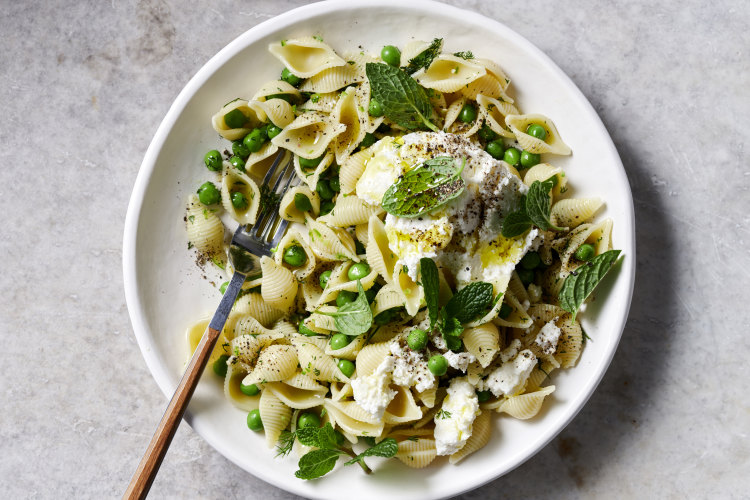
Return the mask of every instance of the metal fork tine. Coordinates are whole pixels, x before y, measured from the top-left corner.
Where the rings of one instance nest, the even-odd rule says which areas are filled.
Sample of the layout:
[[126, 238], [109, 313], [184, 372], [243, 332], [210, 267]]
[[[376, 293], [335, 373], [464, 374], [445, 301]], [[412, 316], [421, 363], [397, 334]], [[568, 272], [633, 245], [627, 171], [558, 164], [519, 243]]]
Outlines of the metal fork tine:
[[271, 243], [271, 248], [276, 248], [283, 237], [286, 229], [289, 223], [289, 220], [282, 219], [281, 223], [277, 229], [274, 237]]
[[[265, 241], [268, 237], [276, 221], [279, 217], [278, 211], [275, 211], [270, 219], [265, 222], [260, 238]], [[279, 188], [279, 183], [283, 176], [288, 173], [289, 168], [288, 166], [282, 173], [279, 177], [274, 188], [274, 192], [278, 192], [278, 190], [285, 191], [294, 180], [295, 178], [293, 170], [288, 177], [285, 183]]]

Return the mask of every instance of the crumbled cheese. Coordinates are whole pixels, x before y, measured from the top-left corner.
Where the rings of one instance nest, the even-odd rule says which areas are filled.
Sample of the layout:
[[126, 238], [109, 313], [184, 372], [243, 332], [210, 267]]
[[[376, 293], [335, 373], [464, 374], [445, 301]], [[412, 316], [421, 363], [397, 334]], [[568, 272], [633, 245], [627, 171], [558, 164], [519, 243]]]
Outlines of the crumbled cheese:
[[479, 411], [478, 399], [474, 388], [464, 377], [452, 379], [441, 408], [434, 418], [435, 424], [434, 437], [438, 455], [450, 455], [462, 448], [471, 435], [473, 423]]
[[465, 352], [459, 353], [449, 351], [442, 354], [452, 368], [457, 369], [465, 373], [472, 362], [476, 361], [476, 357], [470, 353]]
[[369, 375], [352, 379], [350, 383], [353, 391], [354, 399], [363, 409], [372, 415], [375, 419], [381, 419], [387, 406], [397, 393], [389, 387], [391, 380], [391, 373], [394, 368], [394, 358], [388, 355], [375, 370], [371, 375]]
[[427, 361], [422, 354], [411, 349], [405, 348], [401, 344], [398, 339], [394, 339], [390, 345], [390, 349], [394, 362], [394, 366], [392, 376], [393, 383], [405, 387], [409, 387], [413, 386], [420, 392], [432, 388], [435, 383], [435, 376], [430, 372]]
[[553, 354], [556, 350], [558, 341], [561, 334], [561, 330], [555, 323], [558, 318], [554, 318], [553, 320], [545, 324], [540, 330], [536, 337], [535, 342], [544, 354], [549, 355]]
[[487, 380], [487, 385], [494, 395], [498, 397], [502, 395], [511, 396], [521, 391], [525, 386], [528, 378], [536, 363], [536, 357], [530, 350], [526, 349], [518, 354], [512, 361], [505, 362], [491, 373]]

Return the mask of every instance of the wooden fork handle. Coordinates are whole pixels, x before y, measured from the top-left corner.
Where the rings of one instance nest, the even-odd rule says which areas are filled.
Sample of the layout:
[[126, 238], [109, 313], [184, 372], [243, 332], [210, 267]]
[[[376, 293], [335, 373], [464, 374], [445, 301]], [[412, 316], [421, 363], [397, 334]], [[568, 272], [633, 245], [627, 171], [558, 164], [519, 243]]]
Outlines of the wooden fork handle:
[[210, 357], [217, 340], [245, 279], [243, 274], [235, 272], [229, 285], [226, 290], [217, 310], [188, 364], [181, 380], [173, 396], [123, 497], [129, 500], [144, 499], [147, 495], [192, 396]]

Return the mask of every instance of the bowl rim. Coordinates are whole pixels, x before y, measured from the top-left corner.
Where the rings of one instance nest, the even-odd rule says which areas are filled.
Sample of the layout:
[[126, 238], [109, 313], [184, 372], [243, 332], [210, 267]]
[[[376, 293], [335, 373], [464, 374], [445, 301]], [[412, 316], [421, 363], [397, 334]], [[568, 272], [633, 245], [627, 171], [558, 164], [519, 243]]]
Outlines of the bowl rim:
[[[627, 279], [627, 302], [612, 331], [617, 334], [612, 339], [612, 346], [601, 361], [596, 373], [582, 390], [585, 394], [575, 407], [570, 409], [560, 425], [550, 427], [541, 434], [527, 454], [514, 460], [510, 466], [486, 477], [484, 481], [467, 485], [456, 482], [442, 491], [440, 499], [475, 489], [510, 472], [534, 456], [562, 431], [576, 417], [600, 383], [614, 356], [628, 318], [634, 288], [636, 251], [634, 204], [625, 169], [609, 134], [595, 109], [571, 79], [543, 52], [531, 42], [501, 22], [473, 11], [431, 0], [412, 0], [406, 4], [401, 0], [358, 0], [355, 5], [349, 0], [327, 0], [309, 4], [284, 12], [253, 27], [238, 36], [207, 61], [188, 82], [176, 97], [156, 131], [147, 149], [137, 175], [126, 213], [123, 238], [123, 282], [127, 308], [137, 342], [147, 366], [158, 386], [167, 399], [171, 398], [177, 383], [161, 357], [147, 322], [139, 292], [137, 269], [136, 240], [146, 189], [155, 169], [157, 157], [171, 129], [191, 99], [205, 82], [227, 61], [251, 44], [312, 14], [318, 15], [341, 10], [362, 10], [375, 7], [391, 7], [429, 14], [437, 9], [443, 14], [454, 15], [469, 23], [480, 23], [521, 46], [539, 59], [547, 68], [556, 74], [575, 98], [601, 133], [609, 139], [605, 145], [616, 162], [618, 177], [612, 181], [627, 185], [628, 212], [622, 215], [629, 223], [631, 232], [623, 237], [631, 245], [622, 251], [630, 263], [619, 271], [619, 280]], [[317, 497], [316, 492], [304, 487], [304, 482], [280, 482], [253, 474], [260, 479], [279, 488], [296, 494]], [[216, 443], [208, 442], [219, 453], [247, 472], [253, 473], [238, 455]], [[183, 418], [202, 438], [206, 439], [189, 408]]]

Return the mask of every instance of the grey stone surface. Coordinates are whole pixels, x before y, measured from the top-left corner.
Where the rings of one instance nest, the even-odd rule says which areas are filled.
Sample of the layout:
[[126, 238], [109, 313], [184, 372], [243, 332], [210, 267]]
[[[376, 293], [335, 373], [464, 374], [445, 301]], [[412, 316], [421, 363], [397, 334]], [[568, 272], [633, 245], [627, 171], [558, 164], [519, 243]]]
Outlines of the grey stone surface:
[[[457, 0], [452, 2], [505, 23], [544, 50], [578, 85], [602, 117], [622, 156], [635, 197], [638, 249], [637, 281], [631, 314], [618, 351], [600, 387], [578, 417], [556, 439], [524, 466], [460, 499], [516, 498], [691, 497], [741, 498], [750, 490], [750, 405], [747, 397], [750, 303], [750, 169], [746, 147], [750, 128], [749, 6], [746, 2], [685, 0], [637, 1], [612, 4], [592, 0], [550, 2]], [[0, 327], [4, 340], [0, 405], [0, 498], [101, 498], [121, 495], [166, 404], [137, 349], [125, 306], [121, 272], [121, 243], [126, 206], [139, 165], [151, 137], [176, 94], [206, 60], [243, 31], [304, 1], [204, 2], [196, 5], [160, 0], [96, 2], [3, 2], [0, 99], [4, 119], [0, 124], [0, 205], [7, 218], [1, 229]], [[232, 465], [183, 424], [154, 485], [152, 498], [294, 498]]]

